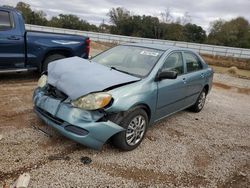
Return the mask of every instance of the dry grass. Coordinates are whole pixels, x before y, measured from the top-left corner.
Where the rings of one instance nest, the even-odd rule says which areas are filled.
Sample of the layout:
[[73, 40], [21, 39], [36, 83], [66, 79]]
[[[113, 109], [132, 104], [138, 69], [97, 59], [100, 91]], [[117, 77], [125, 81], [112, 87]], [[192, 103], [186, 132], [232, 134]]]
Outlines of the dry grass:
[[232, 67], [234, 66], [238, 68], [238, 69], [249, 70], [250, 70], [250, 59], [242, 59], [230, 57], [215, 56], [209, 55], [201, 54], [205, 61], [210, 65], [220, 66], [223, 67]]
[[213, 82], [213, 87], [219, 88], [227, 90], [235, 91], [235, 92], [243, 94], [250, 95], [250, 89], [248, 88], [242, 88], [234, 86], [232, 86], [222, 83], [217, 82]]
[[90, 45], [91, 49], [99, 50], [103, 50], [103, 51], [108, 49], [117, 45], [118, 44], [103, 42], [99, 42], [91, 41]]
[[227, 68], [227, 67], [216, 66], [214, 65], [210, 65], [216, 73], [219, 73], [228, 74], [232, 76], [246, 79], [250, 79], [250, 70], [245, 70], [239, 69], [236, 67], [235, 66]]

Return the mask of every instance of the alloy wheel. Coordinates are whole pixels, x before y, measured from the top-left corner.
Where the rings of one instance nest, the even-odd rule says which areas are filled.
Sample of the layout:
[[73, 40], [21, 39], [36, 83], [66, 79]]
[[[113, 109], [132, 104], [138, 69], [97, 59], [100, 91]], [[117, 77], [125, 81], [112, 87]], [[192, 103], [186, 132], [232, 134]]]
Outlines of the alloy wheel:
[[146, 129], [146, 122], [145, 118], [141, 115], [138, 115], [134, 117], [129, 124], [129, 125], [126, 132], [126, 141], [128, 145], [133, 146], [135, 145], [142, 140], [143, 137]]
[[206, 93], [203, 91], [200, 96], [199, 100], [198, 101], [198, 108], [201, 109], [202, 109], [205, 103], [206, 97]]

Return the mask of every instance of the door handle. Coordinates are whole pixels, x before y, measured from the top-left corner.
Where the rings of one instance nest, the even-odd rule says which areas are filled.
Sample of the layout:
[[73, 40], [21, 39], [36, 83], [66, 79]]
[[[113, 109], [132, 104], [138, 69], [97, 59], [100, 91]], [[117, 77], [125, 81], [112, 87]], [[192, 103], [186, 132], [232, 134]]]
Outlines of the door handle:
[[186, 78], [184, 78], [182, 79], [184, 84], [186, 84]]
[[20, 38], [15, 36], [10, 36], [8, 37], [7, 38], [7, 39], [12, 40], [20, 40]]

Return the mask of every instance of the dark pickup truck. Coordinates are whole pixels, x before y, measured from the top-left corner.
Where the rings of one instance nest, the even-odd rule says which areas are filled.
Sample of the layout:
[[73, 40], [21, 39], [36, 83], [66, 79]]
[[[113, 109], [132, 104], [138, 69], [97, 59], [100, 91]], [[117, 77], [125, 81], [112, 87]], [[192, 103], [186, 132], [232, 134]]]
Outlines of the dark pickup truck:
[[59, 34], [40, 32], [26, 31], [25, 28], [24, 20], [20, 12], [14, 9], [10, 8], [0, 7], [0, 72], [19, 72], [31, 70], [45, 71], [47, 68], [49, 62], [66, 57], [77, 56], [87, 59], [89, 55], [89, 49], [90, 41], [88, 37], [77, 35]]

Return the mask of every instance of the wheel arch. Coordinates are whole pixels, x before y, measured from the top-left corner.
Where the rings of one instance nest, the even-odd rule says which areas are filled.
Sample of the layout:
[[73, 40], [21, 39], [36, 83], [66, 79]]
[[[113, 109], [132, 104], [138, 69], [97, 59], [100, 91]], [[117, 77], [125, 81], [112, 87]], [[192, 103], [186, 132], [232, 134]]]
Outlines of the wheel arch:
[[[139, 104], [135, 104], [129, 108], [125, 110], [126, 109], [119, 111], [115, 112], [107, 113], [107, 116], [104, 118], [110, 120], [115, 123], [117, 123], [121, 122], [122, 119], [126, 116], [132, 111], [138, 109], [143, 109], [146, 113], [148, 117], [148, 121], [150, 122], [151, 118], [151, 112], [150, 108], [147, 104], [141, 103], [137, 103]], [[101, 121], [104, 119], [102, 118], [99, 120]]]
[[62, 55], [66, 57], [70, 57], [74, 54], [73, 53], [71, 50], [67, 49], [53, 49], [48, 51], [44, 54], [44, 55], [40, 64], [40, 65], [39, 69], [42, 70], [43, 65], [45, 61], [49, 56], [53, 55], [58, 54]]
[[151, 118], [152, 113], [151, 115], [151, 110], [149, 106], [147, 104], [143, 103], [139, 103], [134, 105], [128, 110], [139, 108], [140, 108], [144, 110], [146, 111], [144, 112], [146, 112], [148, 116], [148, 119], [150, 122]]
[[206, 94], [207, 95], [209, 91], [209, 85], [207, 83], [204, 87]]

